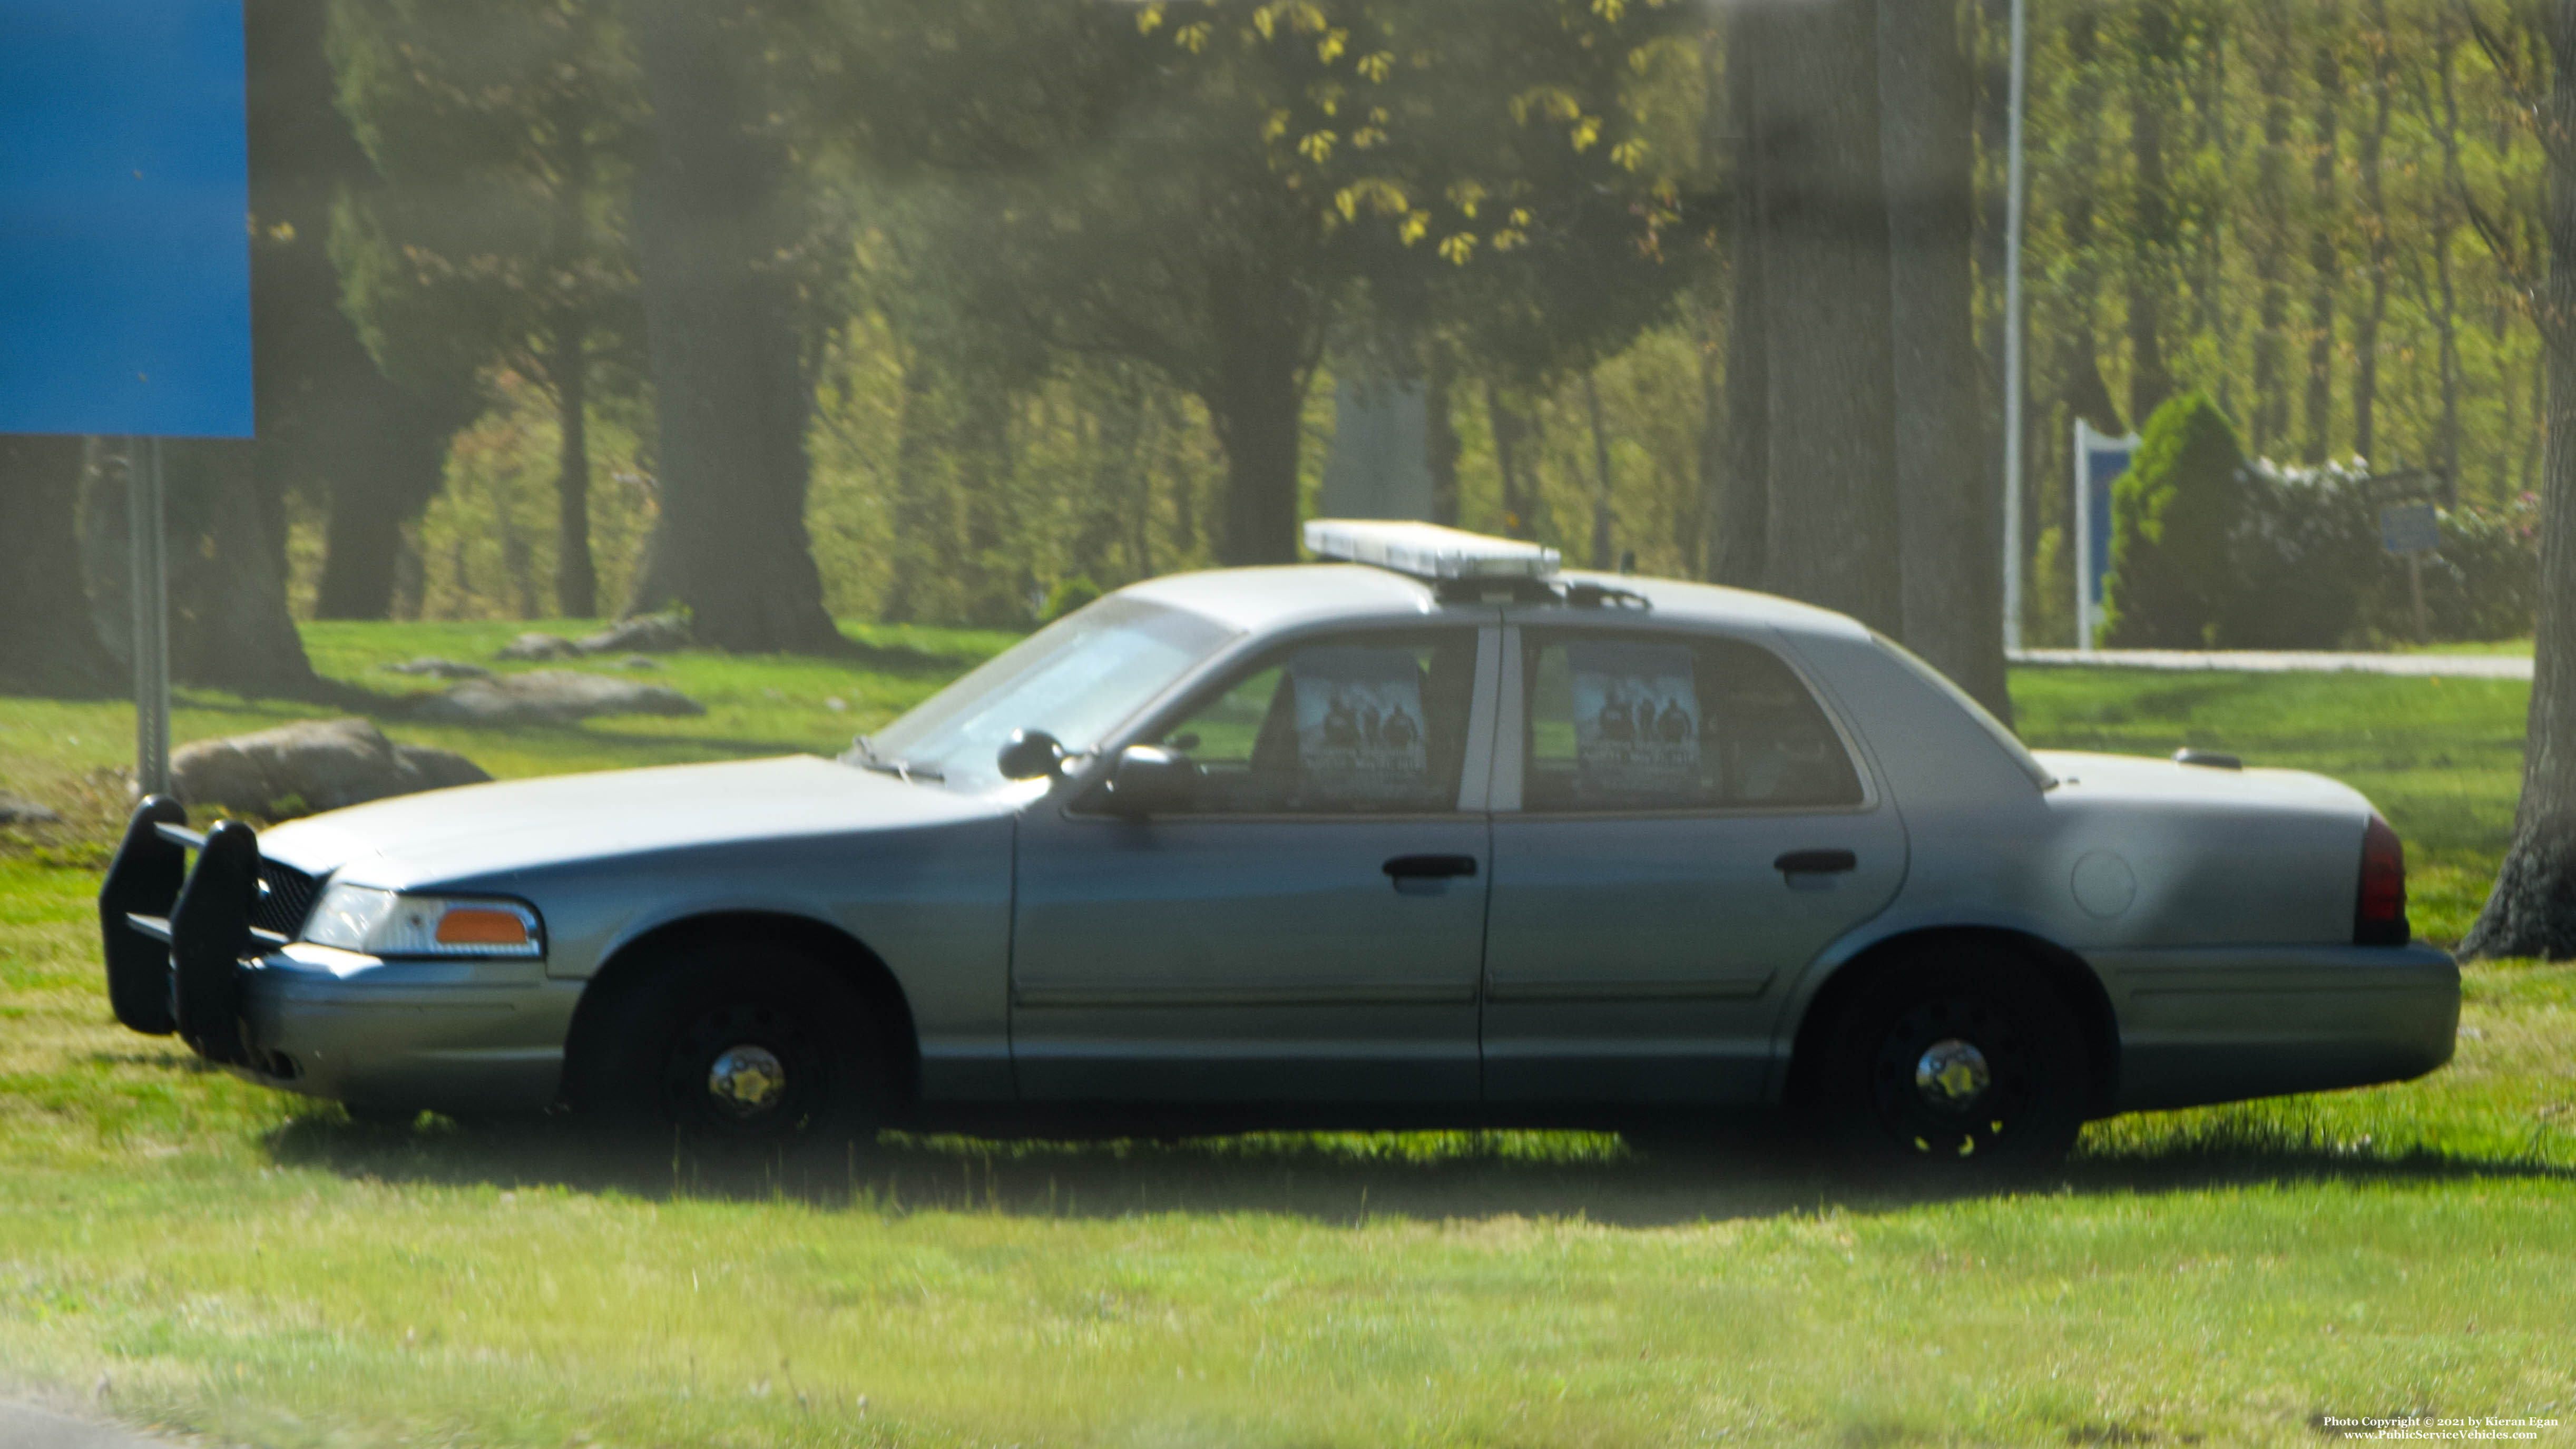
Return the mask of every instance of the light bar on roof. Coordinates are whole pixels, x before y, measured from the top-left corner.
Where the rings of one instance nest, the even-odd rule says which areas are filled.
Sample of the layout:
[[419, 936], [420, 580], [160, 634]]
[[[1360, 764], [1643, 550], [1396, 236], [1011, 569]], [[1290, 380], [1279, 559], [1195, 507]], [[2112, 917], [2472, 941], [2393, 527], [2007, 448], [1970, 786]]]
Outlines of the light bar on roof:
[[1317, 519], [1303, 525], [1304, 546], [1319, 557], [1372, 565], [1426, 579], [1545, 578], [1559, 572], [1559, 551], [1536, 544], [1477, 534], [1427, 523], [1383, 520]]

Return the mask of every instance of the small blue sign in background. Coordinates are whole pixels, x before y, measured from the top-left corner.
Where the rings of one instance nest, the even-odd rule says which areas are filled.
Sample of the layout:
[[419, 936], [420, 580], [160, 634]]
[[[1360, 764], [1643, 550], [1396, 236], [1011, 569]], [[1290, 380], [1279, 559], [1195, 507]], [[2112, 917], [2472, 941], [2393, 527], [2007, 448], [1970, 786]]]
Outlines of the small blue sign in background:
[[247, 437], [253, 432], [243, 0], [0, 0], [0, 432]]
[[2134, 456], [2134, 446], [2087, 448], [2086, 475], [2091, 494], [2087, 545], [2090, 553], [2092, 602], [2102, 602], [2111, 566], [2113, 531], [2112, 484], [2128, 469]]

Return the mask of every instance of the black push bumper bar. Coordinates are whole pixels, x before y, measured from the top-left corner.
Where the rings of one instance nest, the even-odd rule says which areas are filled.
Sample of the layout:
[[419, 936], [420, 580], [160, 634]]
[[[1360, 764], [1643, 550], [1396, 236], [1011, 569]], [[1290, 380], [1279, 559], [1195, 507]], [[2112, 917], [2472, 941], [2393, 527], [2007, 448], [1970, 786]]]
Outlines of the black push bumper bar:
[[[175, 1032], [203, 1057], [218, 1063], [249, 1065], [252, 1055], [242, 1020], [243, 959], [264, 946], [284, 944], [286, 937], [253, 928], [253, 917], [263, 891], [256, 831], [240, 821], [222, 821], [202, 835], [185, 829], [185, 811], [175, 799], [156, 795], [139, 802], [100, 892], [99, 907], [111, 1004], [121, 1024], [152, 1036]], [[185, 858], [192, 849], [198, 856], [192, 871]]]

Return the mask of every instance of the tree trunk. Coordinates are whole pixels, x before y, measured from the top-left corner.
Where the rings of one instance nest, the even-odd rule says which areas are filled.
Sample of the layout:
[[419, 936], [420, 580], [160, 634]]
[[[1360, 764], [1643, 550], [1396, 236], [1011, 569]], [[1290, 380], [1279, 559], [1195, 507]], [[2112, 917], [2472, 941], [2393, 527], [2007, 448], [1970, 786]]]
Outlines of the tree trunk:
[[1431, 479], [1431, 521], [1439, 525], [1456, 526], [1461, 518], [1457, 467], [1462, 447], [1451, 412], [1456, 366], [1448, 350], [1435, 344], [1425, 366], [1426, 462]]
[[1765, 319], [1760, 155], [1750, 141], [1757, 123], [1762, 19], [1757, 6], [1735, 6], [1728, 20], [1728, 113], [1738, 140], [1728, 214], [1728, 277], [1727, 358], [1724, 393], [1727, 432], [1724, 474], [1717, 506], [1718, 539], [1712, 557], [1712, 576], [1721, 584], [1750, 589], [1765, 588], [1770, 472], [1768, 346]]
[[2331, 448], [2332, 380], [2341, 252], [2337, 237], [2341, 218], [2338, 209], [2340, 103], [2345, 82], [2340, 47], [2343, 17], [2336, 0], [2318, 0], [2314, 22], [2324, 33], [2314, 49], [2313, 74], [2318, 93], [2311, 182], [2314, 223], [2311, 230], [2309, 256], [2313, 285], [2309, 307], [2309, 353], [2302, 456], [2312, 464], [2324, 462]]
[[121, 674], [94, 626], [83, 581], [78, 526], [85, 448], [76, 436], [0, 436], [0, 686], [12, 691], [88, 697], [120, 693]]
[[1879, 137], [1876, 11], [1870, 0], [1809, 0], [1760, 15], [1757, 57], [1762, 69], [1754, 136], [1762, 170], [1765, 332], [1769, 338], [1770, 491], [1765, 556], [1767, 586], [1777, 592], [1845, 613], [1888, 633], [1902, 632], [1902, 593], [1894, 455], [1890, 267]]
[[171, 666], [174, 679], [192, 685], [228, 689], [250, 696], [323, 698], [334, 691], [312, 671], [287, 604], [284, 507], [281, 492], [261, 477], [259, 444], [214, 441], [164, 443], [171, 564]]
[[2395, 84], [2393, 50], [2394, 41], [2385, 0], [2371, 0], [2374, 123], [2361, 139], [2359, 161], [2364, 203], [2370, 215], [2369, 252], [2370, 301], [2356, 321], [2355, 342], [2356, 370], [2353, 387], [2354, 452], [2367, 463], [2376, 461], [2375, 416], [2379, 371], [2378, 342], [2386, 311], [2392, 255], [2391, 218], [2386, 201], [2383, 173], [2385, 144], [2391, 128]]
[[[315, 616], [324, 619], [383, 619], [391, 617], [402, 525], [417, 518], [442, 486], [453, 417], [371, 373], [342, 391], [352, 418], [364, 418], [363, 426], [325, 424], [324, 460], [332, 475], [324, 567], [316, 596]], [[270, 449], [260, 461], [264, 475], [280, 462]]]
[[587, 436], [587, 368], [585, 328], [577, 316], [558, 319], [547, 369], [554, 383], [559, 419], [556, 598], [560, 616], [587, 619], [597, 615], [597, 576], [590, 543], [589, 494], [591, 472]]
[[2001, 636], [2000, 501], [1983, 466], [1973, 302], [1972, 75], [1949, 8], [1912, 0], [1880, 0], [1878, 22], [1882, 157], [1889, 207], [1895, 469], [1903, 566], [1902, 615], [1905, 642], [1999, 716], [2010, 719]]
[[2181, 35], [2173, 0], [2139, 0], [2130, 69], [2131, 146], [2134, 195], [2132, 222], [2136, 252], [2130, 275], [2128, 327], [2131, 347], [2131, 415], [2141, 425], [2174, 389], [2162, 349], [2163, 307], [2174, 291], [2172, 258], [2176, 232], [2165, 149], [2168, 129], [2173, 118], [2174, 72], [2180, 63]]
[[658, 420], [661, 509], [654, 542], [677, 594], [691, 611], [698, 641], [733, 651], [842, 653], [848, 646], [827, 613], [804, 519], [809, 473], [804, 434], [811, 402], [800, 365], [793, 288], [774, 260], [793, 230], [786, 222], [786, 160], [781, 141], [752, 129], [760, 114], [739, 71], [755, 50], [752, 15], [702, 0], [641, 0], [630, 8], [646, 92], [653, 106], [652, 150], [636, 185], [636, 229]]
[[2554, 77], [2539, 111], [2547, 176], [2545, 228], [2549, 270], [2540, 290], [2537, 321], [2547, 346], [2547, 440], [2542, 482], [2540, 602], [2523, 777], [2512, 839], [2491, 896], [2460, 950], [2469, 957], [2535, 956], [2558, 960], [2576, 955], [2576, 364], [2569, 359], [2576, 344], [2576, 5], [2545, 7], [2540, 22]]
[[2287, 272], [2290, 253], [2290, 161], [2292, 35], [2286, 0], [2265, 0], [2258, 10], [2260, 35], [2255, 70], [2257, 92], [2264, 97], [2262, 139], [2257, 154], [2252, 212], [2253, 256], [2257, 288], [2258, 322], [2252, 365], [2253, 404], [2248, 432], [2252, 453], [2268, 458], [2285, 432], [2289, 408], [2287, 392], [2289, 294]]
[[1595, 371], [1587, 369], [1584, 375], [1584, 388], [1596, 465], [1591, 534], [1591, 568], [1605, 571], [1615, 567], [1613, 530], [1615, 517], [1613, 502], [1614, 477], [1610, 450]]
[[1299, 558], [1298, 519], [1303, 407], [1317, 344], [1318, 319], [1310, 291], [1293, 280], [1240, 265], [1214, 267], [1208, 282], [1213, 366], [1199, 393], [1208, 409], [1228, 464], [1219, 558], [1228, 566], [1289, 563]]
[[1522, 447], [1527, 435], [1526, 424], [1514, 407], [1507, 403], [1497, 385], [1490, 378], [1483, 384], [1488, 421], [1494, 440], [1502, 499], [1504, 533], [1510, 538], [1531, 538], [1528, 510], [1532, 491], [1527, 477]]

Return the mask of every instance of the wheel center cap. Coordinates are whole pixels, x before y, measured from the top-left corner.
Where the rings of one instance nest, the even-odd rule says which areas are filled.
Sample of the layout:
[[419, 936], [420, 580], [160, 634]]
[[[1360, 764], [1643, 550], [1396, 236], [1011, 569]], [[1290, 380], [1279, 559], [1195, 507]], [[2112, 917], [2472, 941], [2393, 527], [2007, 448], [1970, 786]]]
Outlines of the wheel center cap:
[[1930, 1105], [1948, 1111], [1964, 1111], [1983, 1095], [1992, 1080], [1987, 1060], [1978, 1048], [1962, 1039], [1950, 1038], [1934, 1043], [1923, 1052], [1915, 1068], [1915, 1083], [1922, 1098]]
[[786, 1083], [783, 1064], [775, 1054], [759, 1046], [746, 1044], [727, 1048], [713, 1059], [707, 1081], [708, 1094], [726, 1111], [741, 1119], [754, 1116], [773, 1108], [782, 1097]]

